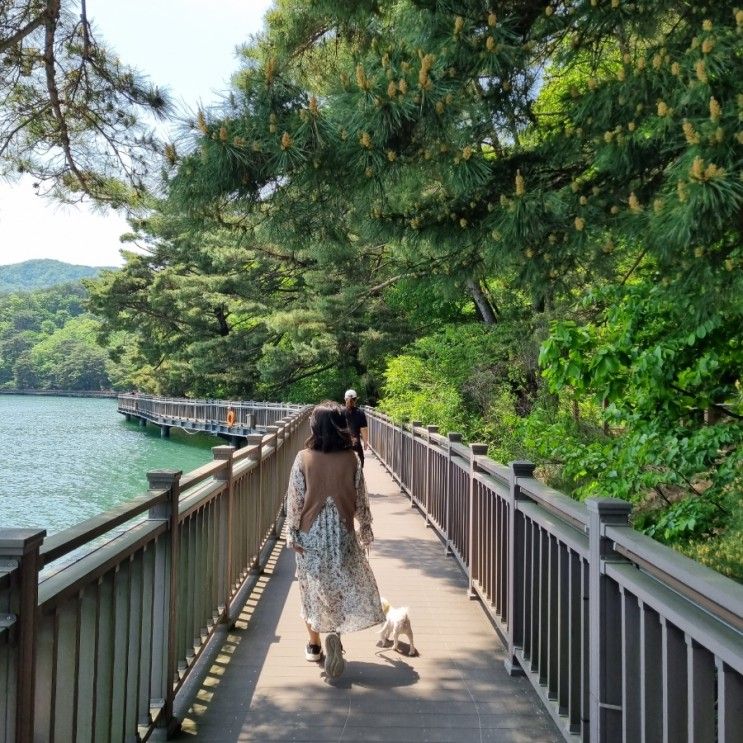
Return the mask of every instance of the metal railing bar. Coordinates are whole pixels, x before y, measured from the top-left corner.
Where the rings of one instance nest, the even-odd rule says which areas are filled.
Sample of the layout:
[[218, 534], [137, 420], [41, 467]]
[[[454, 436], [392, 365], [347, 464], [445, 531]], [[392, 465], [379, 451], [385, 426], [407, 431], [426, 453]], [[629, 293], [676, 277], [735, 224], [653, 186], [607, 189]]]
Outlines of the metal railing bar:
[[552, 518], [555, 514], [538, 503], [521, 500], [516, 503], [516, 508], [535, 524], [557, 537], [565, 545], [584, 558], [588, 558], [589, 540], [585, 533], [574, 526], [565, 523], [560, 519]]
[[739, 633], [728, 625], [651, 576], [629, 563], [606, 562], [604, 572], [622, 588], [629, 591], [646, 605], [651, 607], [662, 617], [668, 620], [681, 630], [697, 641], [739, 673], [743, 673], [743, 645]]
[[46, 565], [134, 518], [165, 500], [167, 491], [156, 491], [138, 496], [93, 517], [83, 522], [45, 538], [40, 550], [44, 565]]
[[432, 448], [441, 449], [445, 452], [447, 450], [449, 442], [446, 436], [439, 433], [434, 432], [430, 432], [430, 443], [434, 446]]
[[243, 458], [238, 460], [237, 454], [243, 451], [241, 448], [233, 457], [233, 477], [241, 477], [248, 474], [248, 473], [257, 468], [258, 464], [256, 460]]
[[470, 468], [469, 467], [469, 463], [471, 459], [471, 451], [468, 446], [465, 445], [458, 442], [451, 442], [451, 449], [454, 454], [466, 462], [466, 469]]
[[481, 455], [474, 458], [478, 467], [486, 472], [497, 480], [501, 488], [505, 487], [506, 491], [510, 486], [510, 478], [511, 474], [509, 469], [486, 456]]
[[584, 504], [575, 500], [544, 484], [533, 478], [525, 477], [518, 477], [516, 482], [522, 492], [537, 501], [557, 516], [567, 521], [577, 528], [585, 530], [588, 524], [588, 514]]
[[71, 596], [95, 579], [103, 575], [148, 543], [153, 541], [167, 530], [167, 521], [162, 519], [150, 519], [134, 526], [127, 531], [115, 537], [94, 551], [87, 554], [80, 559], [39, 583], [38, 607], [43, 611], [48, 611], [65, 599]]
[[182, 492], [179, 502], [179, 520], [183, 522], [197, 511], [203, 508], [226, 489], [224, 481], [211, 479], [201, 483], [194, 490], [193, 488], [184, 494]]
[[250, 457], [254, 449], [257, 448], [255, 445], [248, 445], [236, 450], [233, 454], [233, 463], [237, 462]]
[[650, 574], [671, 586], [676, 591], [697, 604], [704, 606], [707, 610], [739, 631], [743, 633], [743, 586], [679, 553], [647, 536], [625, 527], [606, 527], [606, 538], [613, 540], [615, 551], [624, 556]]
[[[270, 459], [273, 455], [276, 450], [275, 442], [270, 445], [265, 442], [262, 451], [262, 455], [261, 459], [264, 461]], [[266, 438], [263, 439], [266, 441]]]
[[226, 467], [223, 461], [218, 460], [207, 463], [196, 469], [191, 471], [182, 477], [180, 481], [182, 491], [191, 488], [209, 478], [214, 476]]

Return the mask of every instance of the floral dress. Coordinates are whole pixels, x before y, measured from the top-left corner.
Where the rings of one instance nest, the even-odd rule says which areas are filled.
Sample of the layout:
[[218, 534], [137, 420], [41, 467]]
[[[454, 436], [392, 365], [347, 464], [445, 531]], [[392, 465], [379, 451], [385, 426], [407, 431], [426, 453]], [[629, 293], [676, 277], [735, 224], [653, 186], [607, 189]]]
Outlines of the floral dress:
[[299, 452], [292, 467], [287, 496], [287, 546], [297, 545], [304, 549], [304, 555], [296, 554], [296, 576], [299, 583], [301, 606], [300, 616], [314, 631], [346, 633], [361, 630], [380, 623], [385, 619], [376, 582], [364, 550], [373, 542], [372, 519], [362, 470], [358, 463], [355, 474], [356, 496], [355, 516], [360, 526], [358, 533], [349, 532], [343, 523], [332, 496], [328, 496], [319, 514], [306, 532], [300, 531], [300, 516], [304, 505], [305, 479], [301, 468], [303, 452]]

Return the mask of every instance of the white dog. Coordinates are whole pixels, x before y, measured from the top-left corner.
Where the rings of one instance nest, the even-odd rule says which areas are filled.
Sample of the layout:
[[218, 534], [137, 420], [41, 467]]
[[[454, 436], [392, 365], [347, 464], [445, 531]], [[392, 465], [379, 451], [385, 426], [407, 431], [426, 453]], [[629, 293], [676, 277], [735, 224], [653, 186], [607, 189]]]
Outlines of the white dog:
[[392, 635], [394, 651], [398, 651], [398, 643], [400, 635], [405, 635], [409, 640], [409, 650], [408, 655], [413, 656], [417, 654], [414, 644], [412, 628], [408, 612], [408, 607], [393, 608], [386, 599], [381, 598], [382, 607], [386, 617], [386, 620], [380, 632], [381, 638], [385, 645]]

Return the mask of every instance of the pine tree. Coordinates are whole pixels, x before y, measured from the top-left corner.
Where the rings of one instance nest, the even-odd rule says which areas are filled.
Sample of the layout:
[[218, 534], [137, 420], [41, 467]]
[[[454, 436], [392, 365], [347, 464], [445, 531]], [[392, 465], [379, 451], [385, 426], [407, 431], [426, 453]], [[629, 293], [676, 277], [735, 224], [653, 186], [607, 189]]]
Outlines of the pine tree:
[[11, 177], [28, 173], [34, 180], [35, 189], [64, 200], [78, 200], [84, 195], [115, 206], [141, 202], [146, 189], [153, 184], [151, 173], [153, 155], [160, 147], [146, 122], [148, 116], [166, 117], [172, 108], [166, 95], [135, 70], [121, 63], [114, 53], [102, 42], [87, 16], [86, 5], [75, 0], [18, 0], [0, 3], [0, 175]]

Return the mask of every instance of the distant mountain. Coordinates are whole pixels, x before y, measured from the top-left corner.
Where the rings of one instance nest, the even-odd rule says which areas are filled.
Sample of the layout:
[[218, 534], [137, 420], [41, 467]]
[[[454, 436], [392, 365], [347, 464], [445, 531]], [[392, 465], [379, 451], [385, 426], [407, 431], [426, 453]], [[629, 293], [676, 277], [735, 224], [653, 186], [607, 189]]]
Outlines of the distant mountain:
[[79, 281], [79, 279], [96, 276], [102, 269], [101, 267], [74, 265], [51, 259], [36, 259], [8, 265], [0, 265], [0, 293], [23, 292], [46, 288], [61, 284]]

